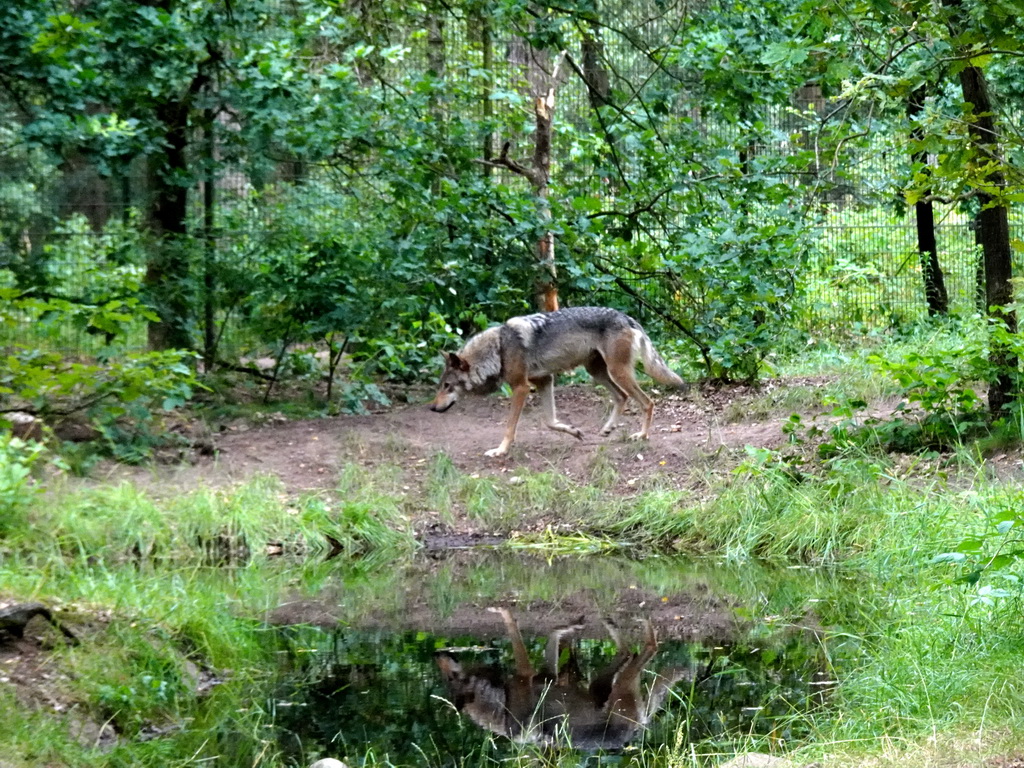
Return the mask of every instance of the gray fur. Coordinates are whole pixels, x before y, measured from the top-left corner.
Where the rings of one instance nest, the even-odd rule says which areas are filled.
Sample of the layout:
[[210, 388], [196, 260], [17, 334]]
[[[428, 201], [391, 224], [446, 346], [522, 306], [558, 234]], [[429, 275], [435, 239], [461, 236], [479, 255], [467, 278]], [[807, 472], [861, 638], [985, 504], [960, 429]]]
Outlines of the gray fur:
[[431, 410], [442, 412], [451, 407], [462, 393], [487, 394], [496, 390], [504, 380], [513, 387], [513, 400], [505, 436], [500, 447], [486, 453], [490, 456], [504, 455], [513, 441], [517, 423], [531, 385], [536, 387], [545, 411], [548, 428], [582, 438], [581, 431], [558, 420], [552, 390], [556, 374], [585, 366], [596, 382], [607, 388], [612, 398], [611, 414], [600, 432], [607, 435], [617, 424], [623, 408], [632, 397], [643, 409], [642, 429], [632, 436], [636, 439], [647, 439], [654, 407], [650, 399], [636, 383], [634, 371], [636, 362], [641, 361], [647, 374], [662, 384], [681, 388], [686, 386], [682, 379], [670, 370], [638, 322], [618, 310], [602, 307], [578, 307], [511, 318], [503, 324], [474, 335], [457, 354], [446, 355], [446, 367]]
[[[511, 640], [515, 662], [514, 671], [497, 667], [463, 667], [450, 653], [442, 652], [436, 658], [452, 700], [458, 710], [479, 726], [520, 743], [531, 743], [546, 746], [570, 746], [584, 750], [620, 750], [645, 730], [662, 704], [670, 688], [683, 677], [676, 669], [657, 675], [652, 686], [644, 691], [641, 680], [659, 648], [653, 625], [645, 620], [643, 642], [635, 653], [622, 640], [615, 624], [609, 620], [603, 621], [618, 650], [615, 657], [588, 681], [582, 676], [570, 637], [584, 628], [582, 617], [574, 624], [556, 628], [548, 635], [543, 669], [533, 668], [516, 622], [507, 608], [490, 609], [501, 614]], [[568, 640], [568, 660], [561, 666], [563, 643]]]
[[488, 389], [490, 382], [501, 376], [501, 359], [500, 346], [501, 326], [496, 326], [483, 331], [471, 337], [459, 354], [463, 359], [474, 359], [475, 363], [470, 369], [464, 386], [465, 392], [471, 392]]

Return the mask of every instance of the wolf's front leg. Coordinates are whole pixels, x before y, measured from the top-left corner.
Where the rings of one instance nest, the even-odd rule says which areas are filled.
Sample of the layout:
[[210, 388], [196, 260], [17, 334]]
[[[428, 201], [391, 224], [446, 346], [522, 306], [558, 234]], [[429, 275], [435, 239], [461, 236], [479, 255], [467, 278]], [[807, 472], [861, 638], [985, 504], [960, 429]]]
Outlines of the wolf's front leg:
[[504, 437], [501, 443], [497, 448], [486, 451], [485, 456], [493, 458], [500, 457], [506, 455], [511, 445], [515, 440], [517, 424], [529, 394], [529, 384], [524, 378], [521, 383], [514, 385], [511, 407]]

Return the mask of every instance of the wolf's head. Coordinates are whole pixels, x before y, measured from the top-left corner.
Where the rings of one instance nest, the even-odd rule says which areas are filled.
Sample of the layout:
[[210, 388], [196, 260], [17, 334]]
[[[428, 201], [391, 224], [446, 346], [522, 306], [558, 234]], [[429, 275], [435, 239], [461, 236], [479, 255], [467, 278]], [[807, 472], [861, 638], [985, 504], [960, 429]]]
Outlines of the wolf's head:
[[494, 327], [474, 335], [458, 353], [444, 353], [445, 366], [436, 396], [430, 408], [436, 412], [444, 412], [456, 402], [461, 394], [466, 393], [481, 395], [491, 394], [498, 389], [501, 383], [502, 358], [501, 353], [501, 327]]
[[433, 402], [430, 407], [432, 411], [443, 412], [449, 409], [458, 399], [460, 393], [470, 389], [470, 366], [467, 360], [454, 353], [444, 353], [445, 361], [445, 368], [442, 374], [438, 391]]

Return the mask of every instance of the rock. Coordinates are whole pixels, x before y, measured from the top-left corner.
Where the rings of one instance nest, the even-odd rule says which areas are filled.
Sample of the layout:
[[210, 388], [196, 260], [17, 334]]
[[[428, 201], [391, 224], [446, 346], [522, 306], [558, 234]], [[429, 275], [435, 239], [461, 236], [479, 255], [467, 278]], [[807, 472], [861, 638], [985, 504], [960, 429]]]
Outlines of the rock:
[[106, 753], [112, 750], [118, 744], [118, 737], [116, 731], [110, 723], [100, 723], [74, 709], [68, 713], [66, 720], [69, 736], [84, 747]]
[[310, 768], [347, 768], [346, 764], [339, 760], [332, 758], [322, 758], [311, 765]]
[[64, 421], [54, 424], [52, 428], [55, 436], [61, 440], [69, 442], [90, 442], [98, 439], [102, 436], [100, 432], [90, 424], [69, 419]]
[[719, 768], [787, 768], [791, 765], [788, 760], [761, 753], [747, 753], [738, 755], [731, 759], [719, 765]]
[[[12, 433], [14, 436], [24, 440], [34, 440], [41, 441], [43, 436], [42, 422], [31, 414], [18, 411], [6, 413], [6, 418], [11, 424]], [[4, 768], [1, 764], [0, 768]]]
[[73, 642], [77, 642], [77, 637], [53, 617], [49, 609], [41, 603], [35, 602], [0, 606], [0, 643], [5, 637], [14, 638], [23, 638], [28, 623], [37, 617], [40, 617], [62, 633]]

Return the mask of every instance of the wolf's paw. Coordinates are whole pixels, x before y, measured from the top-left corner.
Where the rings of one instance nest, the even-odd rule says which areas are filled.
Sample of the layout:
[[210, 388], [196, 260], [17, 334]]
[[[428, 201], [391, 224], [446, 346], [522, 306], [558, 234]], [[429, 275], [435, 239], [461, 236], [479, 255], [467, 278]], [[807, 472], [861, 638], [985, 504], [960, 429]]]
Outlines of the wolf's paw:
[[599, 434], [606, 437], [611, 434], [614, 430], [620, 426], [620, 422], [616, 419], [609, 419], [602, 427]]
[[499, 446], [499, 447], [485, 451], [485, 456], [491, 458], [498, 458], [503, 456], [507, 454], [508, 448], [503, 446]]
[[583, 432], [579, 429], [563, 422], [554, 421], [547, 425], [550, 430], [568, 434], [581, 440], [583, 439]]
[[648, 434], [642, 431], [631, 434], [629, 437], [630, 440], [637, 441], [644, 440], [648, 440]]

